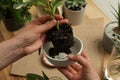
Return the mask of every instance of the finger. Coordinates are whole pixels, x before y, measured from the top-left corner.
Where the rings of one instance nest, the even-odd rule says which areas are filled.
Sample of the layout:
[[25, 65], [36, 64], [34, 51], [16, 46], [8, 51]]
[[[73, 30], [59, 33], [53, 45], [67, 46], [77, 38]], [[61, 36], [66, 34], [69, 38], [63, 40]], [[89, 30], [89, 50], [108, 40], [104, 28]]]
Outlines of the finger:
[[53, 21], [50, 21], [44, 24], [38, 26], [39, 28], [38, 27], [39, 30], [37, 31], [41, 32], [45, 32], [50, 29], [56, 25], [56, 20], [51, 20]]
[[[46, 15], [41, 17], [37, 20], [35, 21], [39, 23], [40, 22], [43, 24], [47, 22], [48, 21], [52, 20], [52, 18], [48, 15]], [[56, 15], [55, 14], [55, 19], [58, 20], [62, 20], [64, 18], [62, 16]]]
[[75, 64], [70, 65], [74, 70], [78, 72], [79, 71], [82, 69], [82, 66], [77, 63], [73, 63]]
[[81, 55], [82, 56], [89, 60], [90, 60], [89, 56], [83, 51]]
[[[38, 25], [46, 23], [47, 21], [51, 21], [53, 19], [48, 15], [44, 15], [46, 16], [43, 16], [37, 19], [31, 21], [32, 24], [34, 24]], [[56, 20], [62, 20], [64, 18], [61, 16], [56, 14], [55, 17]]]
[[65, 68], [57, 68], [58, 70], [70, 80], [71, 80], [73, 76], [71, 72], [68, 71], [67, 67], [63, 67]]
[[55, 19], [58, 20], [62, 20], [63, 18], [63, 17], [57, 14], [55, 14]]
[[58, 23], [60, 24], [66, 23], [70, 22], [66, 19], [62, 19], [64, 20], [59, 20]]
[[67, 69], [71, 74], [72, 72], [72, 76], [73, 75], [77, 73], [76, 70], [75, 70], [70, 66], [69, 65]]
[[70, 54], [69, 53], [68, 58], [71, 60], [76, 61], [81, 65], [86, 68], [88, 67], [88, 60], [82, 56], [80, 55], [76, 55], [74, 56]]

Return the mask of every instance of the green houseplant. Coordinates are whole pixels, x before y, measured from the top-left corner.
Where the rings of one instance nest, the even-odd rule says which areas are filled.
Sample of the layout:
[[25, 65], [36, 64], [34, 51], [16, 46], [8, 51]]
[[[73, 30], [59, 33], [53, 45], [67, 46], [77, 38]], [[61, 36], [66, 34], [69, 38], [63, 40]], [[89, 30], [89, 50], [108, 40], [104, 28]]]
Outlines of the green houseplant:
[[[51, 48], [49, 52], [51, 57], [52, 56], [59, 54], [58, 53], [63, 51], [67, 53], [70, 53], [69, 47], [70, 49], [71, 45], [72, 47], [74, 42], [73, 39], [73, 34], [71, 26], [68, 24], [67, 23], [61, 24], [59, 26], [58, 22], [55, 27], [54, 27], [50, 30], [48, 31], [47, 36], [47, 40], [52, 42], [52, 43], [54, 46], [54, 48]], [[40, 4], [35, 4], [35, 6], [42, 6], [44, 11], [45, 12], [50, 15], [51, 18], [54, 19], [55, 19], [54, 17], [57, 7], [64, 3], [64, 1], [62, 0], [49, 0], [51, 1], [45, 0], [43, 0], [38, 3]], [[64, 44], [67, 42], [69, 44]], [[60, 44], [63, 43], [62, 45]]]
[[[81, 53], [83, 46], [81, 40], [78, 39], [73, 36], [73, 33], [71, 25], [67, 23], [59, 24], [58, 23], [54, 26], [56, 27], [54, 27], [47, 32], [47, 40], [45, 44], [43, 45], [44, 53], [45, 56], [47, 60], [53, 64], [55, 66], [66, 66], [72, 64], [73, 62], [67, 58], [68, 53], [69, 54], [73, 54], [76, 55]], [[47, 1], [49, 0], [43, 0], [45, 1], [41, 2], [41, 6], [42, 6], [44, 11], [50, 15], [52, 19], [56, 19], [54, 17], [57, 7], [61, 5], [61, 3], [62, 5], [64, 1], [62, 0], [53, 0]]]
[[85, 0], [66, 0], [64, 6], [64, 14], [65, 18], [67, 18], [69, 20], [70, 24], [75, 25], [79, 25], [83, 20], [85, 10], [86, 4], [87, 4]]
[[24, 0], [0, 0], [0, 11], [1, 9], [0, 14], [0, 22], [2, 19], [6, 27], [9, 31], [14, 31], [20, 29], [24, 24], [25, 23], [30, 20], [31, 20], [31, 15], [28, 10], [29, 10], [32, 5], [29, 3], [27, 3], [27, 4], [22, 1]]
[[[105, 49], [106, 50], [110, 53], [111, 53], [114, 45], [115, 44], [112, 39], [114, 38], [115, 38], [116, 33], [118, 35], [120, 35], [120, 3], [118, 3], [118, 9], [115, 9], [113, 6], [113, 8], [115, 12], [114, 14], [113, 12], [113, 14], [117, 20], [118, 21], [113, 21], [107, 24], [105, 27], [103, 39], [103, 46]], [[115, 40], [116, 39], [114, 39], [114, 40]]]

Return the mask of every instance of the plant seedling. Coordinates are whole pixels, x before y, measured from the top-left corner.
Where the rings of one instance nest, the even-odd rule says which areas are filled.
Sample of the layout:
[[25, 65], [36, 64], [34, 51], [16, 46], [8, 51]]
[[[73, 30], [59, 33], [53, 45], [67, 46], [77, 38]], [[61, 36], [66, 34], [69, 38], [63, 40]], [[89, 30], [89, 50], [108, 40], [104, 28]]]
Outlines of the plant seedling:
[[[54, 47], [52, 48], [50, 48], [49, 53], [50, 56], [53, 57], [56, 55], [60, 54], [58, 53], [64, 53], [62, 52], [69, 54], [67, 53], [71, 53], [70, 49], [71, 45], [72, 47], [74, 42], [73, 39], [73, 34], [72, 30], [71, 25], [67, 24], [68, 23], [60, 24], [57, 23], [56, 26], [51, 29], [47, 32], [47, 40], [52, 42], [52, 43]], [[49, 0], [51, 1], [45, 0], [41, 0], [40, 2], [36, 4], [34, 2], [34, 5], [38, 6], [42, 6], [44, 11], [48, 14], [49, 14], [52, 19], [56, 19], [55, 18], [54, 16], [57, 8], [58, 7], [64, 3], [64, 1], [62, 0]]]

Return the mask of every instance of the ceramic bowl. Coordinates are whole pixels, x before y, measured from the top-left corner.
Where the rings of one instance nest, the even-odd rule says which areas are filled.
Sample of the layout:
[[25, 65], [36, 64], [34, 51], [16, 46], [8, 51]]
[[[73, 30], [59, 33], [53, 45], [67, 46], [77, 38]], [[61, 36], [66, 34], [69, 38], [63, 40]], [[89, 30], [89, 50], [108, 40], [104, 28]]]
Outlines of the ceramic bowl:
[[[64, 67], [74, 63], [74, 62], [68, 59], [67, 57], [63, 59], [56, 59], [49, 56], [49, 52], [48, 54], [50, 48], [53, 47], [52, 43], [51, 42], [47, 42], [43, 45], [44, 53], [44, 54], [47, 60], [55, 66]], [[70, 54], [76, 55], [81, 54], [83, 49], [83, 44], [81, 40], [75, 37], [74, 38], [74, 43], [75, 41], [74, 46], [73, 46], [69, 49], [73, 52]]]

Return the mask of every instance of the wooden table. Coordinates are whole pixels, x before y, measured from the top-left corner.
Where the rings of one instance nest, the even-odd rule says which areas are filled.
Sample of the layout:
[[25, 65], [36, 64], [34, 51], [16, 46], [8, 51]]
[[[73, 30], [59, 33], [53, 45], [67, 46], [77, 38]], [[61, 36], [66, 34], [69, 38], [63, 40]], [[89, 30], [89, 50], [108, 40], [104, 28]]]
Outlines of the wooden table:
[[[100, 9], [96, 7], [96, 5], [91, 1], [93, 0], [86, 0], [88, 4], [86, 9], [86, 13], [84, 14], [86, 14], [88, 18], [94, 18], [92, 19], [97, 18], [104, 18], [104, 25], [109, 22], [109, 19], [99, 10]], [[24, 77], [14, 76], [9, 75], [11, 65], [7, 67], [1, 71], [0, 72], [0, 80], [25, 80], [25, 78]], [[1, 26], [0, 24], [0, 29], [2, 34], [4, 38], [4, 40], [6, 40], [12, 38], [14, 36], [15, 32], [14, 33], [7, 31], [3, 25]], [[105, 52], [105, 56], [103, 70], [104, 70], [106, 62], [106, 57], [109, 55], [105, 50], [104, 54]], [[34, 12], [33, 10], [36, 9], [34, 7], [30, 10]], [[36, 15], [36, 13], [33, 13], [33, 15]]]

